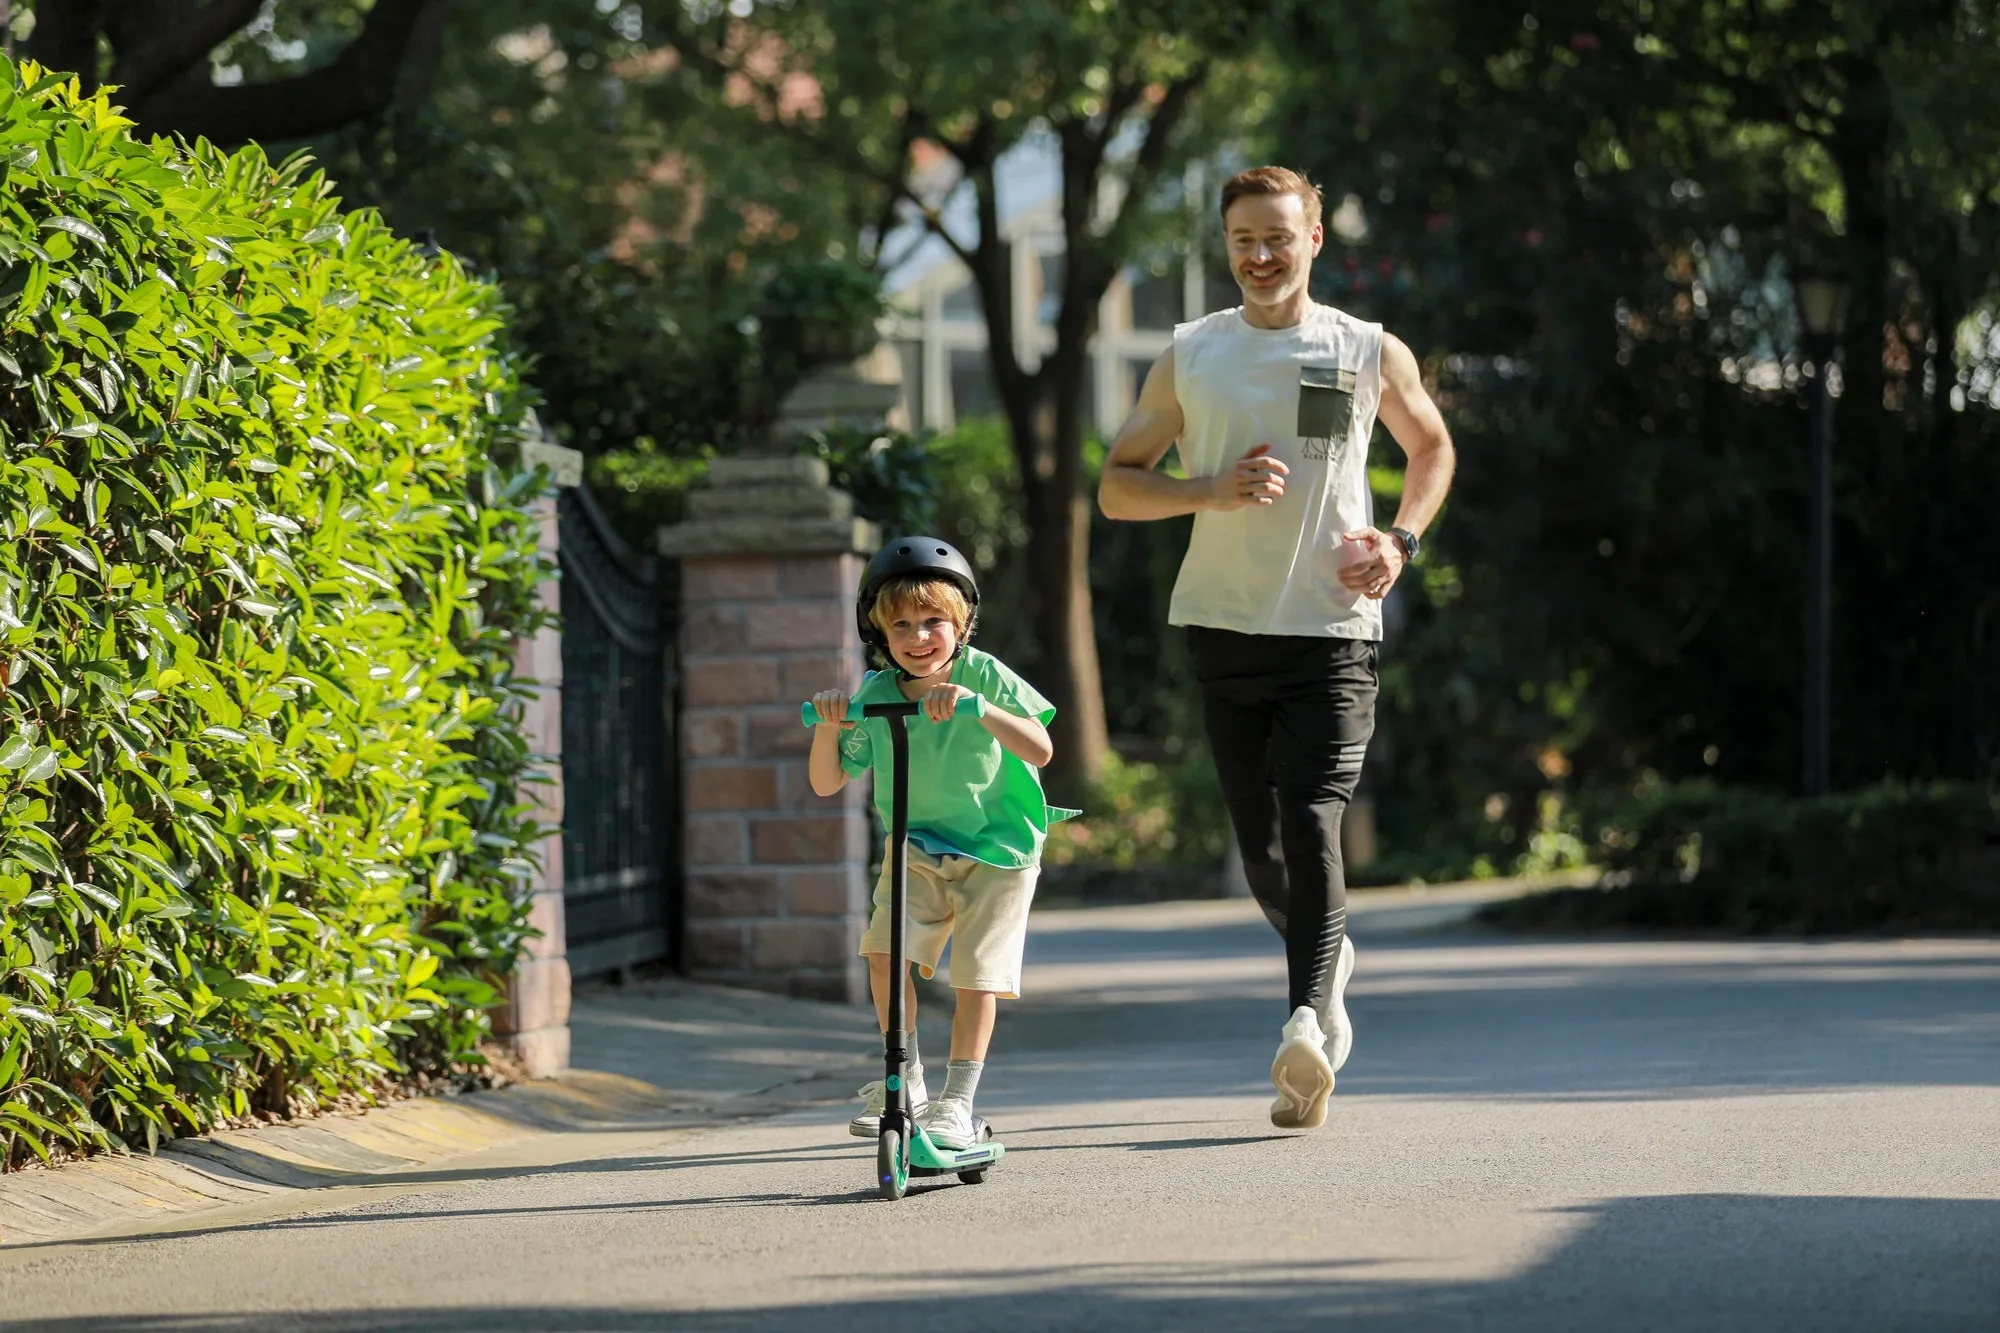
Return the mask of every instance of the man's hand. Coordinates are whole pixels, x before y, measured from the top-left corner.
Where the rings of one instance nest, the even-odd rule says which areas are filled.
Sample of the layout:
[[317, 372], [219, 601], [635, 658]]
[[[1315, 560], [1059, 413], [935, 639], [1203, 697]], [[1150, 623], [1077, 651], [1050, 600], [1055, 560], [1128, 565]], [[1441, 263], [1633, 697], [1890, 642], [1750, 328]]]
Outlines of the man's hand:
[[958, 700], [963, 697], [972, 697], [973, 691], [951, 683], [944, 683], [936, 686], [925, 693], [921, 702], [924, 714], [929, 720], [935, 723], [947, 721], [952, 717]]
[[1341, 567], [1338, 572], [1339, 581], [1349, 590], [1377, 600], [1383, 598], [1395, 583], [1406, 563], [1406, 556], [1398, 539], [1371, 526], [1342, 534], [1342, 541], [1356, 543], [1367, 557]]
[[852, 727], [857, 724], [845, 719], [850, 700], [846, 692], [838, 690], [826, 690], [814, 694], [812, 702], [819, 721], [817, 726]]
[[1269, 456], [1270, 445], [1266, 442], [1247, 452], [1227, 470], [1216, 475], [1212, 480], [1210, 507], [1222, 511], [1231, 511], [1252, 505], [1269, 506], [1284, 494], [1288, 466], [1281, 460]]

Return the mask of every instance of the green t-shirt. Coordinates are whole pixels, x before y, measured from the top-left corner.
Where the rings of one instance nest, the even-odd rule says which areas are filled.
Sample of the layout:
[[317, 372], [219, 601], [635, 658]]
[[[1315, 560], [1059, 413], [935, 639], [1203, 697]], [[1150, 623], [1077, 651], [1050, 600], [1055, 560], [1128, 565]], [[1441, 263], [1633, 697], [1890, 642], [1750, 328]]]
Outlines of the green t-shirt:
[[[939, 724], [920, 716], [905, 721], [912, 778], [908, 795], [910, 842], [932, 855], [956, 854], [1010, 869], [1038, 865], [1049, 825], [1078, 812], [1047, 806], [1037, 768], [1005, 750], [973, 715], [956, 715]], [[1048, 724], [1056, 710], [1036, 689], [993, 656], [968, 645], [950, 669], [949, 681], [984, 697], [989, 705]], [[893, 759], [887, 719], [862, 719], [842, 736], [841, 763], [850, 778], [876, 769], [875, 804], [885, 827], [892, 822]], [[852, 697], [852, 706], [903, 700], [896, 671], [871, 671]]]

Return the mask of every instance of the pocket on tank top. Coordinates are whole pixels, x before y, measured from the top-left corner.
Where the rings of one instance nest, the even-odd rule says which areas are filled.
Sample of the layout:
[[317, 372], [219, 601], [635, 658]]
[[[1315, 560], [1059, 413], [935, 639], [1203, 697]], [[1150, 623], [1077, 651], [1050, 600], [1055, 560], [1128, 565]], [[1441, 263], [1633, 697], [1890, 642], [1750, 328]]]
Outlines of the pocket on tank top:
[[1308, 460], [1327, 461], [1333, 459], [1345, 444], [1352, 428], [1357, 371], [1336, 366], [1302, 366], [1300, 372], [1296, 432], [1300, 439], [1303, 456]]

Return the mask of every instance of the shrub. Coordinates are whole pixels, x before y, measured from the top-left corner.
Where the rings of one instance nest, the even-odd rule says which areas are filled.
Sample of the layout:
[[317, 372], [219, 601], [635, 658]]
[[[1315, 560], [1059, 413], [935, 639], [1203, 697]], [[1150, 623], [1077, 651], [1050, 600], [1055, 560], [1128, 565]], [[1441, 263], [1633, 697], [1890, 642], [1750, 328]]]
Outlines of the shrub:
[[1214, 866], [1226, 856], [1230, 836], [1227, 814], [1213, 766], [1204, 750], [1198, 748], [1161, 763], [1123, 759], [1114, 752], [1107, 756], [1105, 770], [1086, 796], [1083, 815], [1053, 826], [1046, 851], [1046, 860], [1053, 866], [1085, 865], [1123, 871], [1171, 866]]
[[799, 444], [801, 451], [826, 463], [832, 485], [852, 495], [856, 513], [878, 524], [885, 539], [934, 531], [937, 524], [937, 505], [942, 478], [933, 449], [936, 437], [897, 430], [870, 431], [846, 425], [830, 425], [804, 437]]
[[84, 96], [67, 76], [0, 65], [0, 833], [0, 1162], [50, 1148], [145, 1143], [252, 1112], [305, 1109], [412, 1069], [468, 1059], [527, 930], [517, 884], [535, 828], [516, 794], [526, 768], [510, 640], [538, 624], [536, 536], [522, 509], [540, 483], [487, 465], [525, 409], [494, 289], [393, 237], [374, 214], [348, 213], [302, 162], [134, 140], [103, 94]]
[[1486, 920], [1517, 927], [1616, 925], [1753, 932], [1819, 933], [1892, 929], [1985, 929], [2000, 923], [2000, 873], [1992, 844], [2000, 834], [1995, 801], [1975, 786], [1890, 784], [1814, 799], [1700, 783], [1646, 788], [1583, 817], [1585, 831], [1595, 829], [1595, 858], [1607, 868], [1603, 887], [1538, 895], [1485, 909]]

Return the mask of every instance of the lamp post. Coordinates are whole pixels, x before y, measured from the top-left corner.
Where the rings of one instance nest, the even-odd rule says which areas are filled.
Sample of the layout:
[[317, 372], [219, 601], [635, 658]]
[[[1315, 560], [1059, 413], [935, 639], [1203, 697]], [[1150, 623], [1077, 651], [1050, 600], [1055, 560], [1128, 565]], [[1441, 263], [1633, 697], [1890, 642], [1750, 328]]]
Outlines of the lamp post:
[[1803, 349], [1814, 365], [1811, 410], [1808, 494], [1809, 525], [1803, 731], [1803, 785], [1807, 795], [1825, 795], [1830, 789], [1830, 659], [1831, 655], [1833, 406], [1829, 386], [1829, 370], [1837, 355], [1848, 303], [1848, 286], [1837, 276], [1806, 270], [1796, 275], [1794, 292], [1803, 331]]

